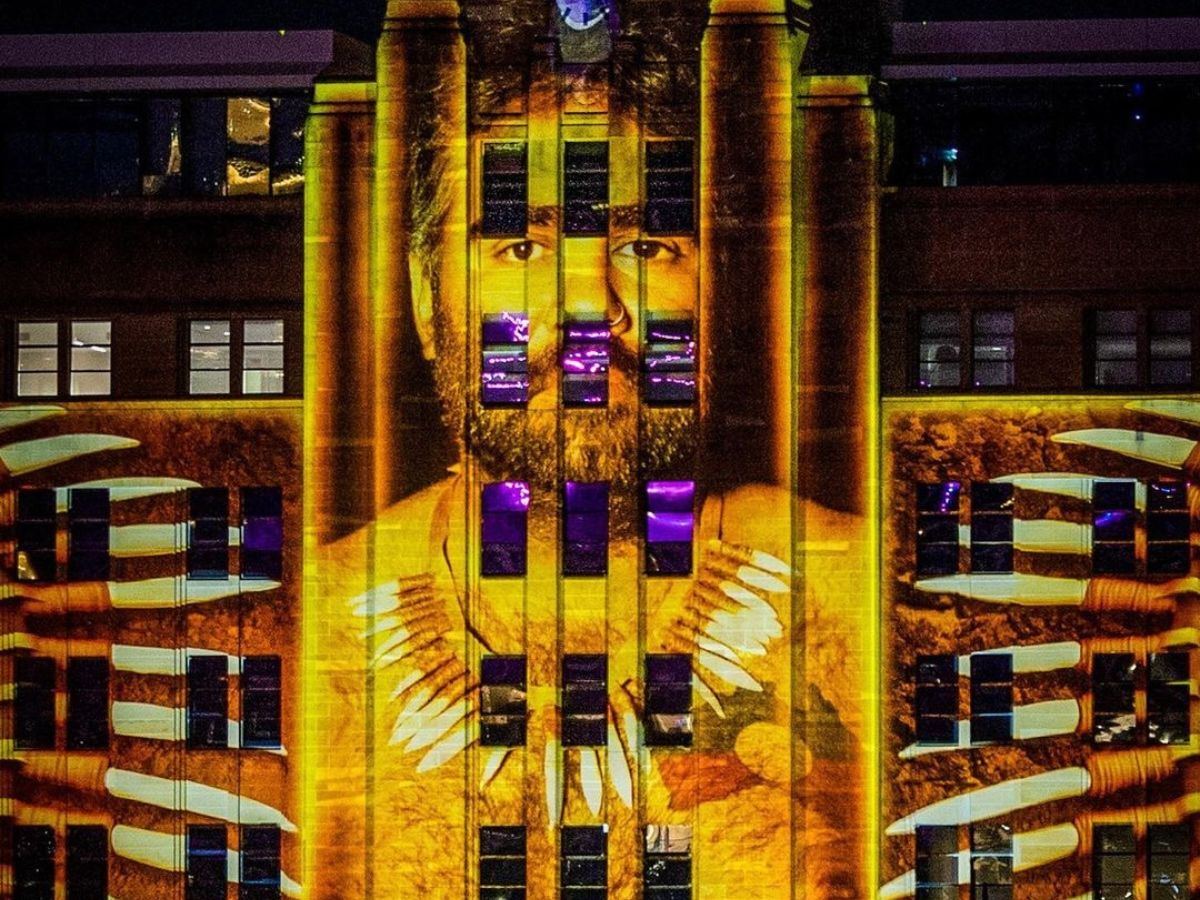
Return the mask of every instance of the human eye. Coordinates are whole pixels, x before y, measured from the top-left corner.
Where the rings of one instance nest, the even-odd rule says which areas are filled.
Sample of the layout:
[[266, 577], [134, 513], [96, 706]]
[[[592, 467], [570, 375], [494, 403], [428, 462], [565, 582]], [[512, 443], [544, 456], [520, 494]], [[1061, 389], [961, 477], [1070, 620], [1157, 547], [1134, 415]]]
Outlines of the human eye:
[[680, 249], [674, 242], [655, 239], [634, 239], [626, 242], [618, 246], [613, 252], [615, 256], [645, 260], [671, 261], [681, 255]]
[[546, 251], [545, 245], [537, 241], [525, 238], [526, 239], [512, 240], [500, 243], [494, 250], [492, 254], [495, 259], [507, 263], [526, 263], [540, 258]]

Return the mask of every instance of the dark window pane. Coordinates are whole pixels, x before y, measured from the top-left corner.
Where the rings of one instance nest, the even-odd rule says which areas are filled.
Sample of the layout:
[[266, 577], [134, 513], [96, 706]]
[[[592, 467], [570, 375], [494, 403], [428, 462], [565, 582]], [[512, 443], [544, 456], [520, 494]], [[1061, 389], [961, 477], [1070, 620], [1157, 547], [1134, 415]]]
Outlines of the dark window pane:
[[483, 152], [483, 186], [482, 190], [483, 216], [482, 230], [485, 235], [524, 235], [527, 228], [527, 176], [526, 145], [522, 143], [486, 143]]
[[228, 491], [223, 488], [198, 488], [189, 490], [189, 509], [191, 521], [188, 550], [188, 578], [202, 578], [223, 579], [228, 577], [228, 548], [229, 502]]
[[109, 740], [109, 666], [107, 658], [72, 657], [68, 661], [67, 677], [68, 695], [67, 746], [73, 749], [98, 749], [107, 747]]
[[281, 743], [281, 658], [273, 656], [248, 656], [243, 660], [241, 680], [242, 700], [242, 747], [279, 747]]
[[609, 151], [608, 142], [596, 142], [568, 142], [564, 144], [564, 233], [570, 235], [603, 234], [608, 230], [608, 167]]
[[282, 497], [281, 489], [277, 487], [248, 487], [241, 490], [242, 519], [241, 578], [246, 579], [263, 579], [280, 580], [282, 576], [282, 552], [283, 542]]
[[227, 136], [227, 103], [225, 97], [197, 97], [188, 97], [184, 102], [181, 142], [182, 169], [185, 192], [192, 195], [221, 195], [225, 190], [225, 180]]
[[53, 900], [55, 891], [55, 834], [52, 826], [18, 825], [12, 827], [13, 842], [11, 854], [14, 900]]
[[67, 856], [66, 871], [68, 900], [108, 900], [108, 833], [106, 827], [69, 825], [67, 829]]
[[656, 234], [690, 232], [694, 227], [694, 179], [693, 142], [682, 141], [651, 141], [646, 144], [646, 202], [644, 226], [647, 233]]
[[56, 679], [55, 660], [45, 657], [18, 656], [13, 662], [15, 687], [14, 722], [14, 742], [17, 749], [53, 749], [55, 745], [55, 726], [54, 699]]
[[224, 826], [191, 826], [187, 830], [187, 858], [185, 900], [226, 900], [227, 869], [226, 831]]
[[224, 748], [228, 743], [228, 688], [227, 659], [224, 655], [209, 656], [192, 656], [188, 658], [187, 695], [188, 734], [187, 738], [189, 747]]
[[72, 580], [107, 580], [109, 576], [109, 535], [110, 513], [109, 494], [107, 489], [72, 489], [69, 494], [69, 538], [68, 577]]
[[291, 194], [301, 192], [303, 185], [304, 141], [303, 129], [308, 107], [308, 100], [302, 96], [273, 98], [270, 120], [271, 140], [271, 190], [273, 194]]

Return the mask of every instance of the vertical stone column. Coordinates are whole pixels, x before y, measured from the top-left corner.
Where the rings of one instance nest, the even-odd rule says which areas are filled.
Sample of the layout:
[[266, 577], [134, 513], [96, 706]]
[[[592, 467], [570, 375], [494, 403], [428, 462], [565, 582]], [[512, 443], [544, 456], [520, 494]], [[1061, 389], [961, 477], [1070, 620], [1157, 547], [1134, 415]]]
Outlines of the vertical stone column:
[[[373, 248], [373, 277], [375, 336], [376, 505], [382, 511], [444, 465], [439, 434], [439, 405], [422, 360], [411, 307], [410, 256], [415, 251], [428, 264], [430, 250], [442, 254], [438, 290], [450, 302], [466, 304], [467, 278], [467, 162], [466, 55], [457, 0], [390, 0], [377, 53], [376, 167]], [[414, 216], [423, 224], [415, 234], [429, 239], [414, 247]]]

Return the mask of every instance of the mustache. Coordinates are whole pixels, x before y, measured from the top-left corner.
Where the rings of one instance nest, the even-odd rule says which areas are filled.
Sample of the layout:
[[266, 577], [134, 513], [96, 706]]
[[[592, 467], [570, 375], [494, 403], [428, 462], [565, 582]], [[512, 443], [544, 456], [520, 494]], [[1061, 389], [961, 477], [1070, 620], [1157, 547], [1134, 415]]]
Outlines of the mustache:
[[[553, 373], [557, 371], [561, 374], [561, 362], [565, 347], [561, 344], [557, 347], [549, 347], [535, 354], [530, 354], [527, 360], [531, 394], [537, 393], [547, 387]], [[619, 373], [632, 384], [636, 384], [641, 372], [641, 367], [638, 354], [617, 338], [612, 338], [607, 345], [609, 374]]]

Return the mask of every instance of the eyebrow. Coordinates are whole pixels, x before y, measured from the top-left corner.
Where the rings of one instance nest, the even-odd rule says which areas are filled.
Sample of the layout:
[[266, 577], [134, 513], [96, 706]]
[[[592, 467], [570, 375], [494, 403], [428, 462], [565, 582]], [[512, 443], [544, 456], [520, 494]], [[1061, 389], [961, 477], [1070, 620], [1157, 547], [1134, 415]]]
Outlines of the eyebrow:
[[[611, 225], [620, 228], [636, 228], [640, 226], [642, 218], [642, 211], [640, 205], [626, 204], [610, 207], [609, 212]], [[557, 228], [561, 217], [561, 208], [555, 205], [542, 204], [528, 207], [527, 223], [532, 226]], [[470, 227], [470, 234], [474, 237], [483, 237], [482, 220], [475, 220]]]

